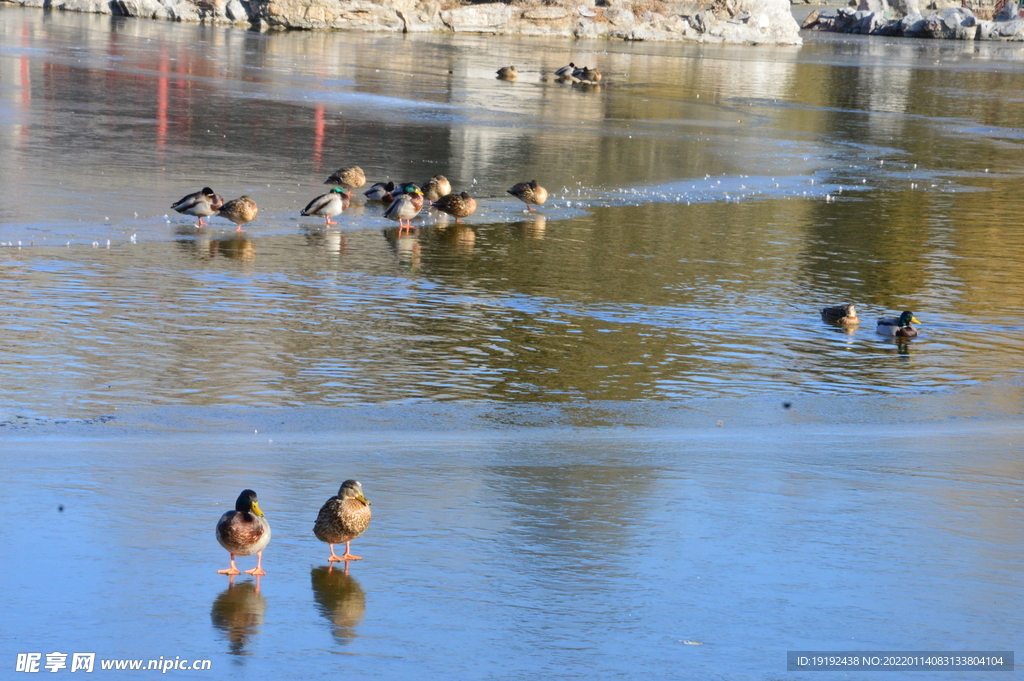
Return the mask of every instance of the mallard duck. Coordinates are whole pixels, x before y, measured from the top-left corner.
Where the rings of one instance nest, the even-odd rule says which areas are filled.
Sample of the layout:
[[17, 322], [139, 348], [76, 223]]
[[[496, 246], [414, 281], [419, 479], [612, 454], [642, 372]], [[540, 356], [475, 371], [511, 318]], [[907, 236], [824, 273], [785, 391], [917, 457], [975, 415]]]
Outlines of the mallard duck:
[[910, 324], [921, 324], [910, 311], [904, 311], [899, 317], [885, 318], [878, 319], [876, 331], [881, 335], [908, 338], [917, 337], [918, 331]]
[[497, 72], [497, 78], [502, 80], [511, 81], [517, 80], [518, 75], [515, 65], [500, 68]]
[[330, 184], [339, 185], [346, 189], [358, 189], [366, 184], [366, 180], [364, 172], [360, 167], [355, 166], [340, 168], [327, 179], [324, 184]]
[[434, 203], [434, 207], [438, 210], [456, 218], [456, 222], [459, 222], [461, 218], [467, 217], [475, 212], [477, 208], [477, 202], [466, 191], [459, 194], [448, 194], [440, 198]]
[[530, 204], [541, 205], [547, 200], [548, 196], [547, 190], [539, 185], [535, 179], [531, 181], [518, 183], [506, 191], [527, 204], [527, 210], [534, 210]]
[[850, 304], [846, 304], [832, 307], [826, 307], [821, 310], [821, 317], [823, 321], [832, 324], [847, 326], [858, 325], [860, 320], [857, 315], [854, 305]]
[[394, 198], [392, 193], [396, 187], [394, 182], [390, 181], [386, 183], [376, 183], [367, 191], [363, 193], [369, 200], [380, 201], [390, 203]]
[[216, 528], [216, 537], [221, 546], [228, 550], [231, 556], [230, 569], [218, 570], [218, 574], [238, 575], [240, 573], [235, 564], [235, 557], [257, 554], [258, 559], [256, 568], [244, 572], [253, 575], [266, 575], [261, 566], [262, 552], [270, 542], [271, 534], [270, 526], [259, 507], [256, 493], [249, 488], [241, 492], [235, 504], [235, 510], [224, 513], [218, 522]]
[[[350, 551], [350, 542], [364, 532], [369, 525], [371, 518], [370, 502], [364, 497], [360, 483], [355, 480], [346, 480], [341, 486], [337, 495], [330, 498], [322, 507], [314, 524], [313, 530], [316, 537], [329, 545], [331, 553], [328, 559], [331, 562], [353, 560], [361, 560], [360, 556], [353, 555]], [[337, 556], [334, 550], [334, 544], [345, 542], [346, 550], [343, 556]]]
[[335, 187], [330, 191], [313, 199], [300, 213], [304, 216], [321, 216], [325, 218], [325, 226], [337, 223], [329, 219], [340, 214], [350, 206], [350, 195], [348, 191], [340, 187]]
[[205, 225], [202, 218], [216, 214], [224, 204], [224, 200], [209, 187], [205, 187], [199, 191], [183, 197], [170, 207], [176, 212], [197, 217], [197, 228]]
[[216, 215], [226, 218], [237, 225], [236, 231], [242, 231], [242, 225], [252, 222], [258, 216], [258, 208], [255, 202], [248, 196], [243, 196], [237, 199], [232, 200], [224, 204]]
[[421, 189], [426, 200], [431, 202], [436, 201], [442, 197], [451, 193], [451, 184], [445, 176], [441, 175], [435, 175], [424, 183]]
[[568, 77], [572, 76], [576, 68], [575, 64], [571, 61], [567, 66], [563, 66], [554, 72], [556, 76], [561, 78]]
[[584, 67], [573, 74], [579, 80], [584, 83], [596, 84], [602, 80], [602, 74], [596, 69], [591, 69], [588, 67]]
[[410, 188], [405, 186], [405, 191], [397, 196], [382, 215], [386, 218], [399, 222], [400, 230], [407, 228], [412, 229], [411, 220], [419, 214], [423, 204], [423, 196], [421, 191], [414, 186]]

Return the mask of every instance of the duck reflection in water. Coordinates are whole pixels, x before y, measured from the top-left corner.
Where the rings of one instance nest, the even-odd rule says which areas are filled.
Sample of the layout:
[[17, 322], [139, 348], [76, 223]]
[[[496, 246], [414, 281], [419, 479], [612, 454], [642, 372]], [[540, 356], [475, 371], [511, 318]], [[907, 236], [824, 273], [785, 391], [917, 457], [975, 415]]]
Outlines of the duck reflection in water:
[[339, 231], [320, 228], [303, 228], [302, 231], [307, 244], [312, 247], [325, 250], [331, 253], [340, 254], [344, 253], [347, 249], [347, 240]]
[[256, 256], [255, 245], [254, 241], [243, 234], [239, 233], [235, 233], [230, 236], [211, 240], [209, 247], [210, 257], [214, 258], [218, 255], [226, 258], [233, 259], [245, 262], [251, 262], [255, 260]]
[[[255, 242], [243, 233], [234, 233], [224, 236], [212, 236], [208, 234], [193, 232], [194, 238], [183, 238], [177, 240], [178, 245], [184, 250], [201, 260], [212, 260], [219, 256], [244, 262], [252, 262], [256, 259]], [[179, 230], [179, 235], [186, 236], [185, 232]]]
[[332, 624], [332, 634], [340, 644], [347, 644], [356, 637], [356, 628], [364, 617], [366, 608], [366, 595], [356, 579], [349, 574], [349, 565], [346, 561], [343, 568], [332, 565], [314, 567], [311, 571], [311, 580], [314, 598], [321, 613]]
[[395, 254], [400, 266], [411, 271], [419, 267], [421, 259], [421, 246], [418, 234], [410, 231], [402, 231], [398, 228], [391, 228], [382, 231], [389, 246]]
[[544, 240], [546, 229], [546, 216], [539, 214], [532, 216], [532, 219], [522, 220], [517, 222], [512, 225], [513, 233], [521, 238], [537, 240]]
[[214, 600], [211, 610], [211, 619], [214, 627], [223, 633], [229, 644], [229, 652], [233, 655], [248, 655], [246, 648], [248, 644], [264, 622], [266, 607], [266, 600], [260, 593], [260, 578], [256, 576], [255, 581], [245, 581], [236, 585], [234, 574], [229, 579], [229, 586]]

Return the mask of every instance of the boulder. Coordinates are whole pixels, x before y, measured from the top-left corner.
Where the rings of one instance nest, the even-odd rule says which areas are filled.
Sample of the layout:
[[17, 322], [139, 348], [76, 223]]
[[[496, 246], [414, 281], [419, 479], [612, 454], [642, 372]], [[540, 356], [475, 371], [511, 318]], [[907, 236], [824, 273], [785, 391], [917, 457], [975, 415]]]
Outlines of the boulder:
[[455, 32], [488, 33], [496, 33], [512, 19], [513, 8], [503, 3], [486, 3], [482, 4], [465, 6], [441, 11], [440, 16], [443, 23]]
[[904, 16], [899, 25], [900, 34], [906, 37], [919, 37], [924, 36], [925, 26], [925, 18], [919, 13], [915, 13]]
[[1024, 41], [1024, 20], [1015, 20], [1011, 21], [983, 21], [979, 23], [977, 40], [1001, 41], [1008, 41], [1017, 42]]
[[970, 9], [961, 7], [942, 10], [935, 14], [925, 19], [923, 35], [927, 37], [942, 39], [974, 40], [978, 31], [977, 21]]

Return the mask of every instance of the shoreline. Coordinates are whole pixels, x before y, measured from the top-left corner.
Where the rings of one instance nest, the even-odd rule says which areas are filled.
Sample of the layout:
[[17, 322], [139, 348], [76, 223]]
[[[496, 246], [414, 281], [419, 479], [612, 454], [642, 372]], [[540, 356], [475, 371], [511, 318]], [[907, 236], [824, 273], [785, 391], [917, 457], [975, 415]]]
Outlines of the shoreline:
[[536, 2], [509, 4], [501, 2], [447, 5], [431, 0], [351, 0], [342, 3], [331, 0], [218, 0], [212, 3], [183, 0], [0, 0], [4, 4], [41, 9], [54, 9], [139, 18], [239, 26], [259, 30], [351, 30], [373, 32], [430, 33], [457, 33], [514, 36], [546, 36], [585, 39], [604, 38], [637, 41], [789, 45], [801, 45], [800, 28], [792, 15], [789, 0], [738, 0], [669, 2], [636, 0], [594, 0], [565, 0], [564, 4], [552, 5]]

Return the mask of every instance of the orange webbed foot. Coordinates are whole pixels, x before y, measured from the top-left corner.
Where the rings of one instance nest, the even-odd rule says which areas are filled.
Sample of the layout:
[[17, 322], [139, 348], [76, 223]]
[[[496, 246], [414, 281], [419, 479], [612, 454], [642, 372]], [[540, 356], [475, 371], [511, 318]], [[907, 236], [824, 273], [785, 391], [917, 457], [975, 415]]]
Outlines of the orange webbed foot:
[[234, 576], [242, 573], [236, 568], [233, 567], [228, 569], [218, 570], [218, 574], [222, 574]]
[[262, 576], [268, 574], [261, 568], [259, 567], [244, 571], [247, 574], [257, 576]]

